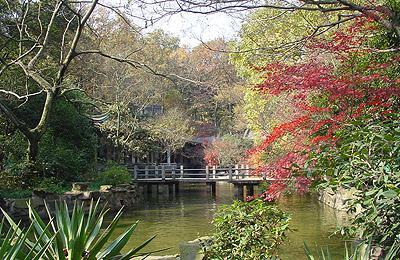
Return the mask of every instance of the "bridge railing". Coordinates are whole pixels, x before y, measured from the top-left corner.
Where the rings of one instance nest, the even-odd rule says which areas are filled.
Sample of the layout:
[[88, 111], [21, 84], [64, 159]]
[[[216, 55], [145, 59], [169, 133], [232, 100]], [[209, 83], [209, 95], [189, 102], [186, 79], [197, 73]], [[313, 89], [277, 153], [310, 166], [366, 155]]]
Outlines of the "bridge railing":
[[[199, 179], [207, 181], [208, 180], [231, 180], [244, 179], [252, 177], [257, 177], [254, 173], [255, 169], [251, 168], [247, 165], [238, 165], [222, 168], [215, 167], [195, 168], [186, 168], [182, 165], [178, 166], [174, 165], [169, 166], [167, 165], [155, 165], [153, 166], [146, 166], [142, 168], [135, 166], [129, 168], [132, 174], [135, 181], [150, 179], [166, 180], [183, 179]], [[258, 177], [266, 179], [265, 173]]]

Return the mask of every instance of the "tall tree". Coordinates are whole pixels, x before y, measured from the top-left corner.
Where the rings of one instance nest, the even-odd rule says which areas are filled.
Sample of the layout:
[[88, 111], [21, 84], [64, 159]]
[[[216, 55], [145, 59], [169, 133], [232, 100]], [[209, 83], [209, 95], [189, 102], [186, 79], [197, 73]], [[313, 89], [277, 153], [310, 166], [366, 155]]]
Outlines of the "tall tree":
[[[1, 21], [2, 29], [0, 37], [1, 51], [1, 60], [0, 79], [2, 84], [0, 91], [4, 99], [0, 99], [0, 110], [7, 119], [14, 124], [25, 137], [29, 143], [27, 157], [30, 162], [36, 162], [39, 142], [47, 128], [53, 105], [56, 99], [64, 95], [68, 90], [68, 69], [73, 59], [80, 54], [78, 50], [78, 44], [89, 18], [93, 12], [98, 1], [70, 3], [61, 1], [15, 1], [11, 3], [7, 1], [1, 1], [2, 10]], [[43, 96], [42, 108], [37, 121], [29, 122], [15, 111], [16, 107], [22, 106], [34, 96]], [[7, 85], [3, 84], [11, 79], [10, 77], [14, 77], [14, 84]]]

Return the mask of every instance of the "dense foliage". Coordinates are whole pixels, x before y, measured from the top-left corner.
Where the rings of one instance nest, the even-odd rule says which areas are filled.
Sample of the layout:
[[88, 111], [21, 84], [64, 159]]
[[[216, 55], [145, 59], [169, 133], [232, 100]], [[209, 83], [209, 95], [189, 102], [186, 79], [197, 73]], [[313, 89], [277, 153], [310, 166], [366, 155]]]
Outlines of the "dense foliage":
[[[4, 124], [4, 130], [7, 135], [4, 138], [3, 146], [2, 169], [0, 169], [3, 178], [2, 189], [18, 189], [22, 187], [32, 189], [40, 183], [42, 178], [53, 178], [53, 181], [60, 183], [76, 181], [80, 181], [85, 173], [92, 171], [94, 165], [96, 148], [95, 130], [89, 119], [81, 114], [87, 111], [85, 107], [79, 108], [64, 100], [60, 100], [55, 103], [53, 108], [56, 113], [51, 119], [49, 123], [48, 129], [42, 138], [39, 148], [37, 160], [34, 173], [29, 169], [25, 154], [28, 144], [18, 130], [11, 125]], [[34, 105], [34, 101], [30, 102]]]
[[324, 174], [327, 181], [323, 183], [321, 187], [344, 187], [349, 189], [353, 187], [357, 189], [356, 198], [350, 202], [350, 210], [355, 213], [355, 218], [346, 231], [353, 236], [359, 236], [371, 239], [378, 244], [391, 245], [398, 240], [398, 235], [400, 231], [398, 223], [400, 219], [400, 184], [399, 180], [400, 166], [400, 124], [398, 111], [383, 116], [373, 117], [366, 114], [334, 134], [339, 140], [336, 145], [322, 148], [320, 152], [312, 157], [315, 161], [314, 172], [318, 175]]
[[[295, 63], [272, 62], [259, 70], [263, 73], [263, 82], [256, 87], [260, 95], [284, 97], [294, 109], [283, 122], [270, 129], [258, 146], [249, 151], [250, 159], [260, 166], [259, 171], [264, 171], [277, 180], [268, 187], [267, 196], [271, 199], [276, 198], [289, 186], [301, 191], [306, 190], [313, 179], [324, 183], [323, 187], [357, 188], [358, 194], [348, 202], [352, 211], [358, 210], [355, 218], [347, 231], [352, 236], [372, 239], [374, 243], [390, 246], [398, 239], [397, 235], [399, 231], [397, 223], [399, 215], [398, 202], [400, 196], [399, 155], [398, 144], [400, 140], [398, 114], [398, 102], [400, 94], [398, 86], [399, 68], [396, 62], [399, 58], [397, 51], [378, 51], [398, 46], [399, 42], [367, 16], [357, 18], [352, 24], [337, 29], [330, 37], [313, 39], [306, 49], [314, 51]], [[289, 185], [287, 179], [294, 180], [294, 185]]]
[[[72, 182], [87, 180], [87, 176], [92, 176], [97, 162], [103, 163], [103, 159], [124, 163], [127, 156], [146, 162], [155, 158], [160, 162], [170, 161], [174, 154], [194, 138], [196, 126], [212, 125], [222, 132], [231, 131], [235, 125], [232, 120], [234, 108], [241, 95], [229, 90], [238, 82], [234, 67], [228, 61], [228, 55], [217, 53], [203, 46], [191, 49], [179, 45], [179, 39], [157, 29], [145, 34], [138, 33], [141, 28], [119, 15], [115, 15], [114, 10], [94, 1], [72, 2], [58, 0], [18, 2], [0, 1], [0, 23], [1, 27], [0, 42], [0, 127], [0, 172], [4, 179], [1, 191], [20, 189], [44, 189], [47, 185], [41, 184], [43, 178], [50, 178], [57, 185], [68, 185]], [[216, 48], [227, 48], [227, 43], [221, 39], [207, 44]]]
[[208, 144], [206, 144], [205, 151], [204, 159], [209, 166], [220, 166], [225, 167], [234, 165], [243, 162], [243, 155], [246, 150], [250, 148], [252, 143], [249, 138], [242, 138], [236, 135], [227, 134], [222, 136]]
[[289, 229], [290, 216], [282, 211], [274, 205], [267, 204], [260, 199], [256, 199], [249, 202], [234, 201], [231, 205], [221, 207], [216, 214], [213, 221], [215, 228], [212, 239], [213, 239], [212, 245], [207, 249], [206, 256], [210, 259], [268, 259], [277, 255], [277, 249], [284, 241], [286, 233]]
[[100, 184], [107, 185], [111, 185], [128, 184], [132, 181], [132, 177], [128, 170], [126, 166], [122, 166], [115, 163], [116, 162], [109, 161], [106, 167], [103, 172], [100, 172], [97, 181]]

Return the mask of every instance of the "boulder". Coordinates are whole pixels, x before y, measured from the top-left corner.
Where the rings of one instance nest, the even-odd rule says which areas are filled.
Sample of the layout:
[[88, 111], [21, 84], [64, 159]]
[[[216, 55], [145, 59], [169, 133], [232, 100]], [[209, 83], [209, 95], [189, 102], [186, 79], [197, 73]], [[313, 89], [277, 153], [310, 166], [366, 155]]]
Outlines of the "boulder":
[[211, 243], [211, 238], [209, 237], [203, 237], [187, 242], [184, 242], [179, 245], [180, 257], [181, 260], [200, 260], [204, 258], [204, 254], [203, 249], [205, 247]]
[[102, 192], [106, 192], [112, 189], [112, 185], [101, 185], [99, 191]]
[[87, 191], [88, 189], [89, 183], [85, 182], [76, 182], [72, 184], [72, 191]]

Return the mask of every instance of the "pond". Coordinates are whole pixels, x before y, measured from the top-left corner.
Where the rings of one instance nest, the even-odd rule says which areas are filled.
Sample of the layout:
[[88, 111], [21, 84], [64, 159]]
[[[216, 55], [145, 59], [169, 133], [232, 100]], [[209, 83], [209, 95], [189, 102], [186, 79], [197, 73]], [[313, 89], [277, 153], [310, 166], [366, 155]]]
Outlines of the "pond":
[[[212, 226], [211, 221], [218, 206], [231, 203], [234, 199], [233, 185], [221, 182], [218, 186], [215, 198], [208, 193], [205, 185], [190, 185], [182, 186], [179, 194], [175, 196], [155, 195], [150, 195], [141, 199], [136, 208], [125, 212], [118, 228], [118, 234], [137, 220], [141, 221], [127, 247], [137, 245], [153, 235], [158, 235], [148, 246], [146, 251], [170, 247], [170, 249], [156, 254], [160, 255], [177, 254], [179, 243], [192, 240], [212, 233]], [[328, 246], [334, 259], [340, 258], [344, 252], [344, 242], [337, 237], [328, 238], [341, 222], [345, 218], [332, 209], [318, 202], [315, 197], [294, 195], [281, 198], [278, 202], [280, 208], [292, 214], [291, 231], [288, 236], [288, 241], [282, 248], [280, 253], [281, 259], [305, 259], [303, 245], [304, 240], [311, 248], [317, 244], [323, 247]]]

